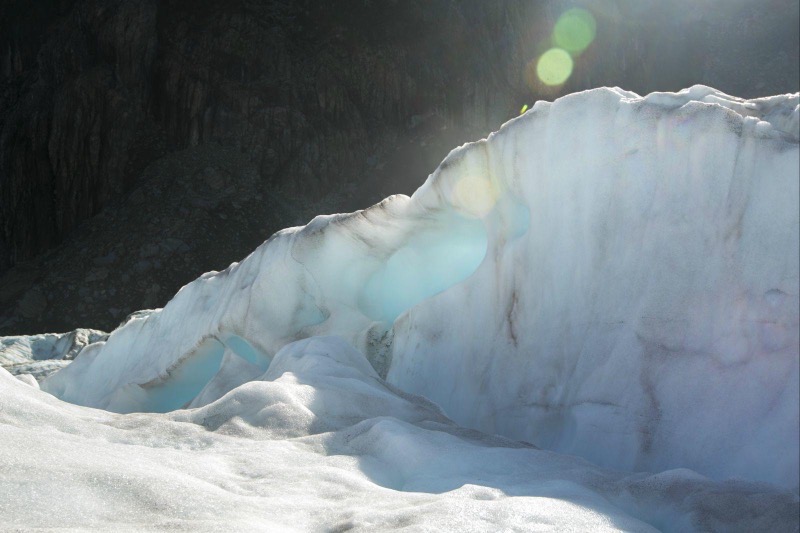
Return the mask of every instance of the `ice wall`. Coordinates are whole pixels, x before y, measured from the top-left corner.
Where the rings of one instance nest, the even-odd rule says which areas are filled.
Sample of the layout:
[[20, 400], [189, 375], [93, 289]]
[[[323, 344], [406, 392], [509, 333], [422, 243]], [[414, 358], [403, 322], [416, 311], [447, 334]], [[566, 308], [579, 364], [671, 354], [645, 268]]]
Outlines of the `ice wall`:
[[700, 85], [678, 93], [655, 93], [643, 98], [618, 89], [598, 89], [539, 104], [486, 139], [454, 150], [411, 198], [399, 195], [358, 213], [318, 217], [305, 227], [280, 231], [243, 261], [219, 273], [209, 273], [183, 288], [163, 310], [131, 320], [103, 342], [86, 347], [74, 362], [42, 383], [42, 388], [67, 401], [117, 411], [163, 411], [206, 404], [267, 367], [275, 353], [290, 341], [329, 333], [341, 336], [362, 352], [391, 384], [433, 400], [459, 423], [628, 470], [660, 470], [685, 466], [715, 478], [742, 477], [794, 488], [798, 486], [798, 351], [799, 170], [798, 94], [743, 102]]
[[451, 417], [465, 424], [619, 468], [656, 471], [681, 465], [717, 477], [735, 476], [798, 485], [798, 157], [797, 96], [742, 103], [697, 86], [679, 95], [655, 94], [642, 99], [610, 90], [570, 96], [551, 105], [542, 104], [483, 143], [454, 155], [425, 187], [439, 188], [475, 172], [488, 177], [494, 188], [523, 201], [530, 215], [530, 229], [514, 241], [490, 217], [487, 259], [468, 281], [413, 308], [395, 324], [390, 382], [439, 403]]
[[0, 365], [14, 375], [29, 375], [34, 381], [43, 379], [48, 375], [66, 366], [88, 345], [106, 339], [107, 335], [99, 330], [79, 329], [68, 333], [0, 337]]

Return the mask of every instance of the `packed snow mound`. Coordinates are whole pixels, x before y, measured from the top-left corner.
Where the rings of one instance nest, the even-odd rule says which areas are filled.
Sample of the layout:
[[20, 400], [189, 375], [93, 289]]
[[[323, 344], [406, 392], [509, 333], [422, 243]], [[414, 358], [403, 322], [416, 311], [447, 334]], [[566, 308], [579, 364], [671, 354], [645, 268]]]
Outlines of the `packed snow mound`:
[[644, 97], [618, 89], [597, 89], [538, 104], [486, 139], [454, 150], [412, 197], [394, 196], [362, 212], [317, 217], [306, 226], [280, 231], [239, 264], [205, 275], [181, 289], [163, 310], [132, 319], [103, 341], [85, 347], [75, 361], [42, 382], [42, 388], [65, 401], [122, 413], [200, 407], [249, 389], [243, 384], [270, 368], [276, 353], [294, 340], [334, 334], [362, 353], [392, 386], [433, 400], [458, 424], [586, 458], [603, 466], [637, 471], [688, 468], [718, 480], [733, 477], [766, 482], [797, 490], [800, 383], [798, 274], [800, 209], [797, 94], [745, 101], [699, 85], [677, 93], [657, 93]]
[[19, 382], [0, 368], [0, 495], [0, 529], [65, 528], [70, 529], [232, 531], [542, 531], [789, 531], [795, 526], [800, 503], [796, 494], [740, 481], [716, 482], [685, 469], [655, 474], [630, 474], [601, 469], [579, 458], [564, 456], [457, 426], [428, 400], [403, 393], [380, 378], [362, 355], [340, 337], [317, 337], [288, 344], [276, 354], [267, 372], [204, 407], [163, 414], [144, 413], [123, 415], [67, 404]]

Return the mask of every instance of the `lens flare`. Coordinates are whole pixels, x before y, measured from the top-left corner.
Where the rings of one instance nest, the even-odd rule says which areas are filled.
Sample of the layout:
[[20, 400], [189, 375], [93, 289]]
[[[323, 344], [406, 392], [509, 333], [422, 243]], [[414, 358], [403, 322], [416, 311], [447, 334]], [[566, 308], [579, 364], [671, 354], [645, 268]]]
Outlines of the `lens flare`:
[[459, 180], [455, 185], [454, 190], [456, 205], [471, 215], [480, 218], [486, 216], [492, 209], [496, 203], [498, 194], [490, 180], [483, 177], [472, 175], [467, 175]]
[[573, 60], [569, 53], [563, 49], [559, 48], [552, 48], [541, 55], [537, 63], [536, 70], [538, 78], [546, 85], [553, 86], [561, 85], [568, 79], [572, 72], [573, 66]]
[[596, 32], [596, 22], [592, 14], [585, 9], [573, 8], [562, 14], [557, 21], [553, 31], [553, 38], [556, 45], [561, 48], [573, 54], [579, 54], [589, 46], [595, 38]]

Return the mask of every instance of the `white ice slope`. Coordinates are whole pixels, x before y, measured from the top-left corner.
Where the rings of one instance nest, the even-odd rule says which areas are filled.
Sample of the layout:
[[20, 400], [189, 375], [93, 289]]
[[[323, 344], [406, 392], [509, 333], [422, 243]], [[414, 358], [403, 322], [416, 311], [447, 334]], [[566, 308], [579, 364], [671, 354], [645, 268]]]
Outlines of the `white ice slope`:
[[361, 354], [338, 337], [317, 337], [291, 343], [278, 352], [267, 372], [205, 407], [162, 414], [142, 413], [123, 415], [67, 404], [18, 381], [0, 367], [0, 530], [13, 531], [46, 528], [115, 531], [397, 531], [659, 531], [791, 531], [797, 521], [797, 495], [743, 482], [715, 482], [684, 469], [649, 475], [602, 470], [580, 459], [541, 450], [455, 426], [429, 401], [400, 392], [380, 379]]
[[23, 376], [27, 374], [37, 379], [42, 379], [51, 373], [67, 365], [88, 345], [106, 339], [107, 334], [97, 330], [79, 329], [68, 333], [0, 337], [0, 365], [13, 374]]
[[[433, 400], [457, 423], [585, 458], [607, 467], [640, 472], [687, 468], [716, 479], [737, 478], [766, 482], [797, 492], [800, 421], [799, 226], [798, 94], [743, 101], [697, 85], [679, 93], [655, 93], [643, 98], [618, 89], [598, 89], [539, 104], [485, 140], [455, 149], [412, 197], [396, 196], [355, 214], [318, 217], [305, 227], [281, 231], [241, 262], [220, 273], [209, 273], [183, 288], [163, 310], [133, 318], [104, 341], [85, 347], [73, 363], [44, 381], [41, 388], [66, 401], [123, 413], [224, 405], [247, 412], [260, 404], [237, 400], [250, 385], [239, 385], [275, 371], [272, 358], [291, 341], [334, 333], [361, 352], [390, 384]], [[271, 427], [269, 415], [253, 427]], [[403, 432], [397, 439], [415, 441]]]

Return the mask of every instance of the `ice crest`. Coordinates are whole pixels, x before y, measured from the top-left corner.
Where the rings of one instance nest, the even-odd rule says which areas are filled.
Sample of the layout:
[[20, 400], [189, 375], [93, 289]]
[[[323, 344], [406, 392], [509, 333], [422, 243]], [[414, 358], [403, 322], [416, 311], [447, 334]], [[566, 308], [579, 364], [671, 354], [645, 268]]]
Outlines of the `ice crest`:
[[15, 497], [0, 499], [0, 527], [173, 527], [179, 519], [194, 529], [414, 529], [499, 530], [557, 523], [576, 530], [783, 530], [797, 527], [800, 432], [800, 169], [797, 94], [746, 101], [697, 85], [681, 92], [646, 95], [606, 87], [539, 103], [486, 139], [454, 149], [412, 197], [395, 196], [360, 212], [317, 217], [307, 225], [278, 232], [240, 263], [202, 276], [181, 289], [163, 309], [134, 315], [109, 334], [4, 338], [0, 357], [21, 379], [0, 371], [0, 489]]
[[798, 94], [745, 101], [700, 85], [676, 93], [654, 93], [643, 97], [618, 89], [596, 89], [537, 105], [486, 139], [455, 148], [411, 198], [397, 195], [357, 213], [318, 217], [306, 226], [279, 232], [240, 263], [187, 284], [162, 310], [131, 320], [42, 383], [43, 389], [69, 402], [122, 412], [171, 410], [190, 405], [218, 373], [216, 397], [237, 382], [227, 365], [247, 361], [264, 369], [283, 346], [297, 339], [333, 334], [342, 337], [375, 364], [393, 386], [434, 400], [459, 424], [584, 457], [605, 466], [639, 471], [686, 467], [716, 478], [735, 476], [793, 487], [798, 485], [798, 195]]

